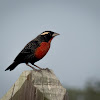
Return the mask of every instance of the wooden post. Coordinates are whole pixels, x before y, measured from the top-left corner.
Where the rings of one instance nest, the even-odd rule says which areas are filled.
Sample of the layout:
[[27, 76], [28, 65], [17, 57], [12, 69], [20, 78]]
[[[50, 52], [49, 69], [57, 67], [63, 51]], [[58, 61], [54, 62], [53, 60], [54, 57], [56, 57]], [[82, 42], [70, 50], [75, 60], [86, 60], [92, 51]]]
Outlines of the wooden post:
[[19, 78], [11, 88], [0, 100], [69, 100], [68, 97], [68, 95], [66, 89], [62, 87], [61, 83], [60, 82], [55, 75], [52, 70], [48, 71], [49, 70], [35, 71], [31, 70], [33, 71], [25, 71], [21, 74]]

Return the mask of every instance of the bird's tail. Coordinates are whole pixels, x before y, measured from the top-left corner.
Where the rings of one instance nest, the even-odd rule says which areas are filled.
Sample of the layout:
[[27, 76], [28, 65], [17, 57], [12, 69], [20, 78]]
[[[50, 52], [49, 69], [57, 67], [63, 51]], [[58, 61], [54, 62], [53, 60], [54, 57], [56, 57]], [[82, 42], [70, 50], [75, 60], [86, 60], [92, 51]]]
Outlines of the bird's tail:
[[10, 70], [10, 71], [14, 69], [19, 63], [14, 61], [5, 71]]

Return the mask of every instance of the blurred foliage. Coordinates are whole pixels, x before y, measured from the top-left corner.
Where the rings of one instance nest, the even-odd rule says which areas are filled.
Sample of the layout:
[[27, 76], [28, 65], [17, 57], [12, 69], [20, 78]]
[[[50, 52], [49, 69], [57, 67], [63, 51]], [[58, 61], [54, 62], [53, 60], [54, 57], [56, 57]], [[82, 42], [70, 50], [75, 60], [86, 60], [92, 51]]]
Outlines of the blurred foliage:
[[69, 96], [69, 100], [100, 100], [100, 81], [95, 81], [91, 80], [93, 81], [89, 80], [86, 84], [85, 88], [81, 90], [79, 89], [67, 88], [67, 89]]

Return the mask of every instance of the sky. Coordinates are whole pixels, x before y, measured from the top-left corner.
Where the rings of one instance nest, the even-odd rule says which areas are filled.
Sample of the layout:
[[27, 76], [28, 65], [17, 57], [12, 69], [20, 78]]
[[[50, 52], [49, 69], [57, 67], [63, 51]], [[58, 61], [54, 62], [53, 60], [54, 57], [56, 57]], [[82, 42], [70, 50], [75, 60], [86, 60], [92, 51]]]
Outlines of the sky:
[[18, 54], [24, 47], [27, 43], [33, 39], [38, 35], [44, 31], [49, 30], [59, 33], [60, 35], [54, 38], [51, 44], [51, 47], [47, 55], [41, 60], [35, 63], [37, 65], [44, 68], [48, 67], [49, 68], [53, 70], [55, 74], [63, 85], [69, 87], [79, 88], [83, 88], [88, 80], [92, 78], [92, 79], [96, 79], [100, 80], [100, 0], [0, 0], [0, 98], [7, 92], [19, 77], [23, 71], [27, 70], [31, 70], [31, 68], [30, 68], [24, 64], [21, 64], [16, 67], [17, 68], [12, 71], [4, 71], [13, 61]]

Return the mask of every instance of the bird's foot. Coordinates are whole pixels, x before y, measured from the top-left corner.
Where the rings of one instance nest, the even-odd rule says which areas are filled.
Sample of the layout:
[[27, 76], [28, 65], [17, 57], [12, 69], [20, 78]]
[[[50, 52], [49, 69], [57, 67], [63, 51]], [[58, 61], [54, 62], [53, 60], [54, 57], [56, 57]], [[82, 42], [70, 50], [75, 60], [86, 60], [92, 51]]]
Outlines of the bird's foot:
[[52, 71], [48, 68], [42, 68], [34, 64], [34, 66], [38, 68], [38, 69], [33, 68], [35, 67], [30, 67], [34, 69], [33, 70], [40, 72], [42, 72], [42, 70], [48, 70], [46, 71], [50, 72]]
[[46, 70], [47, 72], [51, 73], [51, 70], [48, 68], [43, 68], [39, 69], [32, 69], [37, 72], [42, 72], [42, 70]]
[[35, 69], [36, 72], [41, 72], [43, 71], [39, 69]]
[[48, 68], [44, 68], [41, 70], [45, 70], [49, 72], [50, 72], [52, 71]]

